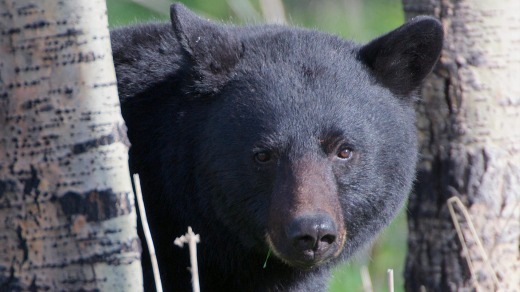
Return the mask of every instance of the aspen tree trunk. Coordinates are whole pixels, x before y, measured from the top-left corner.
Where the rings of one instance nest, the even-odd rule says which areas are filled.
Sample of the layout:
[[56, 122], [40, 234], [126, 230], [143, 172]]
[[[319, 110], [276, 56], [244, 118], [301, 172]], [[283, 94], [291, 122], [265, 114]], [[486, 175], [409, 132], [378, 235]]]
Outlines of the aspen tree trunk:
[[61, 1], [57, 0], [0, 0], [0, 291], [142, 291], [139, 242], [136, 231], [136, 217], [127, 161], [128, 144], [125, 127], [120, 112], [107, 23], [105, 1], [90, 0]]
[[[421, 159], [415, 191], [409, 202], [409, 249], [406, 266], [405, 277], [407, 291], [421, 291], [422, 287], [429, 291], [520, 291], [520, 44], [520, 0], [493, 1], [489, 0], [403, 0], [407, 19], [420, 14], [435, 15], [444, 25], [446, 36], [444, 49], [439, 63], [422, 89], [422, 102], [418, 107], [420, 117], [418, 123], [421, 142]], [[468, 209], [477, 233], [485, 250], [485, 255], [478, 247], [478, 243], [459, 207], [455, 207], [456, 219], [461, 225], [461, 232], [468, 250], [464, 250], [447, 207], [447, 199], [453, 196], [457, 196]]]

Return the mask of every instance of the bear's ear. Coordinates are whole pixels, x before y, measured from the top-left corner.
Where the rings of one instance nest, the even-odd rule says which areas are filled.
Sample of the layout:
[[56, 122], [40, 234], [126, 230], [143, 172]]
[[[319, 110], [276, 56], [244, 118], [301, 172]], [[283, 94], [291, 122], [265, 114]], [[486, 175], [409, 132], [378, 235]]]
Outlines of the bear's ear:
[[238, 62], [243, 52], [242, 45], [237, 36], [231, 32], [230, 28], [224, 25], [220, 25], [201, 18], [189, 10], [183, 4], [175, 3], [170, 7], [172, 25], [175, 34], [183, 50], [191, 59], [194, 63], [194, 67], [195, 73], [200, 75], [201, 79], [197, 86], [199, 90], [206, 91], [204, 90], [215, 91], [227, 80], [229, 74]]
[[403, 96], [409, 96], [418, 88], [422, 81], [432, 69], [439, 57], [443, 44], [443, 30], [440, 22], [433, 17], [423, 16], [414, 18], [400, 27], [384, 35], [373, 40], [360, 48], [358, 58], [370, 68], [378, 81], [383, 85], [391, 90], [395, 94]]

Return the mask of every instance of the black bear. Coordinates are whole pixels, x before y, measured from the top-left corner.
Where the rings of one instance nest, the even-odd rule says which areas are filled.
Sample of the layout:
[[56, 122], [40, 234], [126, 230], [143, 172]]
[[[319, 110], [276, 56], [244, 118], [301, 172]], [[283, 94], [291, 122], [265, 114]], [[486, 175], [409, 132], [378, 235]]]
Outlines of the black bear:
[[[131, 170], [140, 174], [151, 229], [156, 248], [163, 284], [166, 291], [191, 291], [188, 252], [173, 245], [173, 241], [191, 226], [202, 238], [198, 246], [201, 287], [202, 291], [326, 291], [330, 268], [347, 259], [374, 238], [403, 205], [414, 179], [417, 154], [414, 104], [418, 87], [437, 61], [442, 47], [443, 32], [439, 21], [429, 17], [418, 17], [363, 46], [317, 31], [278, 25], [268, 25], [240, 27], [215, 23], [200, 18], [178, 3], [171, 7], [171, 23], [144, 24], [114, 30], [111, 36], [122, 110], [131, 144], [130, 155]], [[147, 263], [145, 259], [145, 284], [153, 287]]]

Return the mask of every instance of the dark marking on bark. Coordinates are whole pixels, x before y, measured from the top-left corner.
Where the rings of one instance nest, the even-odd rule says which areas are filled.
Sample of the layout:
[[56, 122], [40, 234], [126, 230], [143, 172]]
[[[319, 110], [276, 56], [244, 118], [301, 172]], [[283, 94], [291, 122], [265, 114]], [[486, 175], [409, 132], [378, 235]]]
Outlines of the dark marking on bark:
[[56, 66], [63, 66], [70, 65], [78, 63], [86, 63], [93, 62], [99, 59], [103, 59], [105, 55], [101, 54], [96, 55], [95, 52], [79, 52], [81, 53], [73, 54], [63, 54], [61, 57], [61, 63], [56, 63]]
[[121, 229], [106, 229], [104, 232], [105, 235], [118, 233], [121, 232]]
[[72, 154], [76, 155], [87, 152], [92, 149], [100, 146], [113, 144], [116, 140], [115, 136], [112, 132], [111, 134], [102, 136], [98, 138], [75, 144], [72, 149]]
[[33, 165], [31, 165], [30, 168], [30, 177], [25, 179], [20, 179], [20, 181], [24, 184], [24, 188], [23, 192], [24, 196], [30, 195], [34, 190], [36, 196], [39, 192], [38, 187], [40, 183], [40, 179], [38, 178], [38, 174], [36, 169], [35, 169]]
[[[15, 73], [28, 72], [37, 72], [39, 71], [41, 67], [38, 65], [36, 65], [32, 67], [31, 66], [27, 66], [22, 68], [18, 67], [15, 68]], [[44, 66], [45, 68], [49, 66]]]
[[21, 32], [21, 29], [19, 28], [12, 28], [6, 31], [2, 32], [2, 35], [10, 35], [17, 34]]
[[120, 142], [129, 147], [130, 145], [129, 141], [126, 135], [127, 130], [126, 129], [126, 125], [123, 123], [118, 123], [114, 128], [111, 134], [105, 135], [98, 138], [79, 143], [72, 146], [72, 154], [76, 155], [87, 152], [92, 149], [101, 146], [108, 145]]
[[46, 26], [48, 26], [51, 24], [47, 21], [43, 20], [39, 20], [32, 23], [27, 23], [29, 24], [24, 25], [24, 29], [38, 29], [42, 28]]
[[2, 18], [7, 18], [12, 19], [13, 17], [13, 16], [10, 12], [6, 11], [2, 12], [0, 14], [1, 19]]
[[14, 262], [13, 262], [9, 268], [9, 276], [7, 277], [2, 277], [5, 273], [1, 270], [4, 268], [0, 266], [0, 291], [4, 291], [15, 292], [22, 291], [20, 284], [19, 278], [15, 277]]
[[126, 196], [115, 193], [110, 189], [105, 190], [92, 190], [85, 193], [69, 192], [66, 193], [57, 200], [66, 216], [85, 215], [87, 222], [98, 222], [119, 216], [124, 214], [128, 214], [131, 210], [129, 210], [130, 205], [126, 202], [121, 202], [121, 197], [128, 197]]
[[52, 36], [57, 38], [60, 37], [73, 37], [84, 34], [82, 30], [72, 29], [67, 29], [67, 31], [63, 33], [54, 35]]
[[68, 96], [70, 98], [72, 98], [73, 90], [73, 88], [69, 87], [65, 87], [64, 90], [64, 94]]
[[33, 278], [30, 285], [28, 289], [31, 292], [35, 292], [39, 291], [39, 289], [37, 285], [36, 286], [36, 282], [37, 278], [35, 273], [33, 276]]
[[27, 4], [27, 5], [20, 7], [17, 8], [17, 14], [20, 16], [27, 16], [36, 13], [36, 11], [38, 7], [34, 4]]
[[451, 85], [450, 78], [445, 78], [444, 81], [444, 91], [445, 101], [448, 106], [450, 114], [452, 114], [454, 113], [454, 109], [450, 99], [450, 89]]
[[93, 88], [97, 88], [108, 87], [115, 86], [118, 84], [115, 82], [107, 82], [105, 83], [95, 83], [93, 86]]
[[28, 250], [27, 241], [24, 237], [22, 233], [22, 229], [21, 226], [18, 226], [16, 230], [16, 232], [18, 239], [19, 243], [18, 246], [23, 252], [23, 258], [21, 264], [20, 262], [20, 266], [25, 262], [27, 261], [28, 257]]
[[50, 104], [47, 104], [43, 106], [37, 111], [40, 112], [47, 112], [52, 110], [53, 109], [55, 108]]
[[482, 156], [483, 160], [483, 174], [488, 171], [490, 162], [491, 160], [493, 155], [490, 155], [486, 149], [487, 148], [482, 148], [481, 151]]
[[[15, 181], [11, 180], [0, 180], [0, 200], [2, 200], [7, 193], [12, 193], [16, 191], [16, 185]], [[4, 204], [0, 204], [0, 208], [2, 205]]]
[[23, 103], [21, 106], [23, 110], [29, 110], [40, 105], [47, 103], [49, 100], [48, 98], [44, 98], [40, 99], [41, 98], [36, 98]]

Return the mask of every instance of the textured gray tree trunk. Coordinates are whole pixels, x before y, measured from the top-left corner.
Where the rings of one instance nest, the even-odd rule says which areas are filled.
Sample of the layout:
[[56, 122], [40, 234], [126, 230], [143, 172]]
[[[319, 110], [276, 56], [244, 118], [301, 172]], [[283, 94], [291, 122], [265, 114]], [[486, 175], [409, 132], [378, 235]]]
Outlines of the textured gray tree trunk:
[[[520, 44], [520, 0], [489, 1], [485, 0], [466, 1], [454, 0], [403, 0], [407, 18], [422, 14], [434, 15], [440, 19], [444, 26], [446, 35], [445, 45], [440, 61], [422, 89], [422, 102], [418, 107], [420, 115], [418, 125], [421, 141], [421, 159], [415, 191], [409, 202], [409, 251], [406, 264], [405, 278], [407, 291], [420, 291], [422, 286], [428, 291], [520, 291]], [[476, 237], [470, 232], [469, 223], [462, 215], [461, 208], [455, 206], [456, 220], [461, 224], [461, 235], [468, 249], [464, 249], [449, 212], [447, 200], [453, 196], [457, 196], [468, 209], [477, 234], [482, 243], [485, 253], [479, 249]]]
[[0, 5], [0, 291], [142, 291], [139, 244], [136, 232], [136, 219], [133, 196], [127, 164], [128, 146], [124, 124], [120, 114], [107, 22], [105, 1], [91, 0], [60, 1], [55, 0], [1, 0]]

